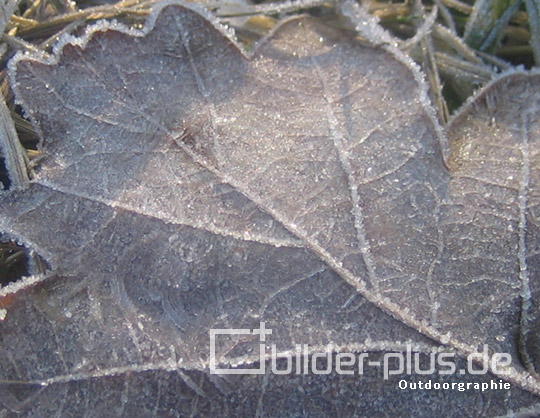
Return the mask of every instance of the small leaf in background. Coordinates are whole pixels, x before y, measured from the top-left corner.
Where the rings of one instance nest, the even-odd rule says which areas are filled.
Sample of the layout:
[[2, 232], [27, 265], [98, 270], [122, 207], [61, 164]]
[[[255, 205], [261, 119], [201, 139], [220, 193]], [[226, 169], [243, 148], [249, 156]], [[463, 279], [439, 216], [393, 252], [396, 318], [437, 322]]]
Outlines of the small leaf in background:
[[5, 27], [14, 11], [17, 4], [17, 0], [0, 0], [0, 34], [3, 34]]

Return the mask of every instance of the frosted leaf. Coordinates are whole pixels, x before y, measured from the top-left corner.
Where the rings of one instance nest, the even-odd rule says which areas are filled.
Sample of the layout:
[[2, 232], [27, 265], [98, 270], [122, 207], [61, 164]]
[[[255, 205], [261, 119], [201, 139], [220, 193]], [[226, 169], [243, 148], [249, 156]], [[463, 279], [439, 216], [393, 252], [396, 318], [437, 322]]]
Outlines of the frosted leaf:
[[[22, 242], [48, 260], [48, 276], [0, 297], [0, 309], [9, 309], [0, 326], [0, 402], [6, 410], [44, 417], [61, 410], [67, 415], [162, 415], [188, 410], [192, 415], [329, 416], [338, 405], [342, 415], [434, 415], [444, 398], [446, 416], [487, 415], [538, 409], [539, 381], [528, 373], [536, 363], [538, 276], [538, 75], [509, 75], [486, 89], [450, 124], [450, 154], [444, 164], [446, 139], [435, 121], [420, 71], [392, 47], [367, 47], [345, 33], [304, 17], [284, 22], [247, 55], [212, 18], [188, 6], [170, 2], [159, 4], [142, 32], [101, 23], [81, 38], [63, 38], [53, 56], [16, 57], [9, 68], [16, 95], [41, 134], [44, 158], [28, 190], [6, 192], [0, 198], [0, 231]], [[457, 371], [467, 367], [467, 356], [487, 346], [487, 360], [480, 357], [478, 366], [490, 369], [486, 375], [393, 374], [383, 381], [380, 368], [366, 366], [363, 375], [280, 375], [222, 376], [210, 374], [209, 329], [224, 328], [257, 329], [262, 322], [272, 331], [264, 343], [277, 345], [282, 369], [288, 357], [302, 357], [333, 350], [324, 361], [336, 361], [338, 353], [367, 353], [374, 362], [393, 352], [408, 352], [424, 371], [432, 355], [443, 351], [455, 354]], [[225, 336], [216, 348], [221, 368], [272, 366], [268, 351], [259, 357], [259, 339], [252, 334]], [[481, 392], [401, 390], [399, 380], [412, 383], [429, 378], [435, 381], [476, 384], [511, 383], [512, 387]], [[493, 353], [510, 353], [513, 363], [502, 371], [492, 367]], [[479, 406], [479, 394], [489, 400]]]
[[375, 44], [397, 44], [398, 40], [395, 38], [378, 24], [378, 18], [370, 14], [365, 7], [352, 0], [345, 0], [340, 3], [340, 9], [342, 14], [347, 17], [358, 32], [360, 34]]
[[4, 33], [5, 26], [6, 26], [18, 3], [18, 0], [0, 0], [0, 35]]

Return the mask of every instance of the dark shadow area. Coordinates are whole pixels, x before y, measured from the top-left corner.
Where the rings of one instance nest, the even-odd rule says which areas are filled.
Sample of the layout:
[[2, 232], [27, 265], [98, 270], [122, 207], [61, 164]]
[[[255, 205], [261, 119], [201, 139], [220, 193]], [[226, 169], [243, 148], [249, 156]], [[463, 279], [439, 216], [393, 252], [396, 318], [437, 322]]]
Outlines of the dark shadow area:
[[11, 182], [7, 173], [7, 170], [5, 164], [5, 160], [2, 156], [2, 158], [0, 158], [0, 182], [2, 185], [4, 190], [9, 189]]
[[28, 266], [28, 259], [29, 261], [28, 250], [23, 246], [19, 245], [12, 241], [8, 241], [6, 242], [0, 242], [0, 287], [18, 281], [23, 277], [29, 275]]

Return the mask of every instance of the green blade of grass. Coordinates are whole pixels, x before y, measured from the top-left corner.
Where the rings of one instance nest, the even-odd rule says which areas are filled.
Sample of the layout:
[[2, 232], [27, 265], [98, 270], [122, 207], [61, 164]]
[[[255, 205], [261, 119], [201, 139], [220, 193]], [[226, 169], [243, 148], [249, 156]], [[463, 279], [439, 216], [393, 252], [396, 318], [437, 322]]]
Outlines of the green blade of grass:
[[530, 45], [533, 51], [535, 65], [540, 66], [540, 0], [525, 0], [525, 3], [529, 18], [529, 25], [531, 34], [530, 39]]
[[477, 0], [474, 5], [472, 13], [467, 22], [464, 37], [466, 43], [473, 48], [485, 51], [493, 52], [501, 36], [503, 31], [513, 14], [518, 10], [521, 0]]

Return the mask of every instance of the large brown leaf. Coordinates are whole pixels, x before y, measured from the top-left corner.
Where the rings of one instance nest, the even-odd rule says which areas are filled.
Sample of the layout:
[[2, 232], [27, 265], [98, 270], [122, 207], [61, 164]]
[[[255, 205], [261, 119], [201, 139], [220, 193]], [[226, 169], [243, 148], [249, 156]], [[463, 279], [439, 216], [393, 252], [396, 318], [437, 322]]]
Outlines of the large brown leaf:
[[[418, 68], [391, 48], [369, 48], [351, 36], [304, 17], [283, 23], [248, 56], [212, 18], [178, 4], [160, 4], [142, 33], [100, 23], [81, 38], [64, 38], [53, 56], [18, 56], [11, 64], [12, 83], [19, 99], [43, 137], [44, 157], [29, 190], [5, 192], [1, 199], [0, 229], [43, 256], [51, 266], [47, 276], [0, 290], [9, 313], [0, 325], [0, 401], [7, 410], [40, 417], [59, 410], [61, 415], [290, 415], [374, 415], [380, 413], [427, 415], [440, 414], [441, 396], [445, 405], [444, 416], [489, 415], [537, 409], [540, 382], [531, 372], [537, 359], [539, 276], [539, 175], [538, 76], [520, 74], [506, 77], [486, 89], [456, 117], [449, 129], [450, 154], [443, 153], [447, 142], [433, 115]], [[373, 358], [412, 347], [424, 366], [436, 350], [456, 353], [457, 371], [465, 367], [466, 358], [486, 343], [490, 353], [510, 353], [512, 366], [485, 374], [428, 375], [433, 381], [483, 383], [503, 379], [513, 385], [508, 391], [400, 390], [397, 381], [426, 381], [426, 375], [403, 373], [385, 381], [376, 366], [359, 375], [219, 376], [208, 373], [210, 328], [257, 328], [262, 320], [273, 332], [269, 339], [284, 355], [298, 344], [310, 344], [310, 352], [370, 351]], [[258, 362], [258, 338], [229, 338], [218, 347], [222, 367], [242, 368]], [[478, 360], [476, 367], [491, 367], [493, 357]]]

